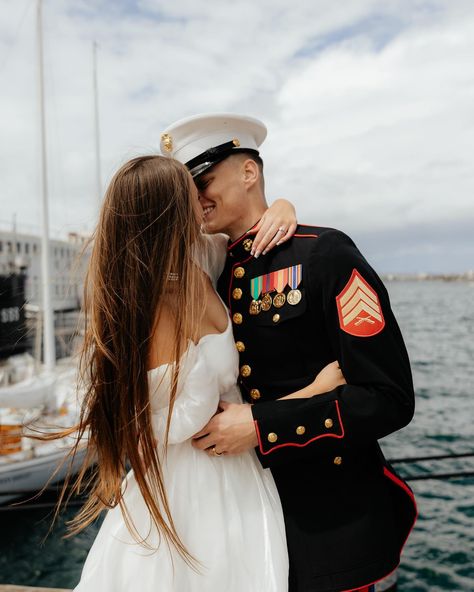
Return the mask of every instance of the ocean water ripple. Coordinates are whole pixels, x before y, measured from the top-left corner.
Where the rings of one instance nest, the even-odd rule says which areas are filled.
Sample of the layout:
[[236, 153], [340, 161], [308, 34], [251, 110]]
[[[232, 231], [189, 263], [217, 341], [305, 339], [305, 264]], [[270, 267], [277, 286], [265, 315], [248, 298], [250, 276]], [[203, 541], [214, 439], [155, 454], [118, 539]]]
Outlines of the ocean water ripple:
[[[391, 282], [387, 285], [394, 310], [402, 330], [412, 364], [416, 395], [416, 412], [413, 421], [403, 430], [384, 439], [382, 446], [387, 457], [409, 457], [474, 452], [473, 432], [474, 404], [474, 291], [469, 283], [442, 283], [434, 282]], [[399, 574], [400, 590], [408, 592], [472, 592], [474, 588], [474, 477], [460, 479], [415, 481], [411, 483], [417, 499], [419, 510], [418, 521], [405, 549]], [[396, 466], [403, 476], [474, 471], [474, 457]]]

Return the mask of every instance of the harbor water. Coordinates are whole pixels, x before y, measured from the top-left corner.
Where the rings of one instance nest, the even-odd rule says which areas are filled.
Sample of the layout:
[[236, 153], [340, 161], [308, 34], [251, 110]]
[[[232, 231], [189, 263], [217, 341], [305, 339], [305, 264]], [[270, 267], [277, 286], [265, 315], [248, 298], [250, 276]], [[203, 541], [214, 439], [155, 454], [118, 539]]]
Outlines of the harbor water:
[[[473, 425], [474, 411], [474, 282], [411, 281], [387, 282], [393, 308], [401, 326], [411, 359], [417, 396], [416, 416], [407, 428], [384, 439], [381, 444], [388, 458], [414, 457], [474, 451]], [[419, 505], [419, 518], [405, 549], [399, 573], [399, 592], [474, 592], [474, 477], [453, 479], [411, 481]], [[99, 527], [99, 522], [76, 537], [64, 540], [65, 524], [77, 509], [71, 507], [63, 514], [50, 535], [44, 540], [51, 523], [52, 511], [41, 509], [6, 512], [0, 512], [0, 583], [71, 588], [78, 582], [82, 565]], [[474, 471], [474, 458], [396, 465], [399, 472], [407, 477], [426, 474]]]

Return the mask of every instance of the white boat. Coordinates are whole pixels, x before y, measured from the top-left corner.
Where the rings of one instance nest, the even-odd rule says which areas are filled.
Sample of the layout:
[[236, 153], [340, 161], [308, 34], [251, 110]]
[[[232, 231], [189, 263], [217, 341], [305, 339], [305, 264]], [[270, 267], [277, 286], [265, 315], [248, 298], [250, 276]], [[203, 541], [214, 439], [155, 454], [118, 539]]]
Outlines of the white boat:
[[[69, 453], [73, 440], [41, 441], [27, 437], [37, 429], [42, 432], [55, 431], [73, 426], [77, 423], [79, 412], [77, 389], [77, 362], [69, 357], [57, 360], [52, 368], [47, 368], [30, 354], [25, 336], [28, 331], [25, 302], [25, 280], [24, 271], [4, 276], [0, 274], [0, 504], [7, 503], [23, 494], [33, 494], [40, 490], [48, 483], [55, 483], [63, 479], [69, 467], [69, 461], [55, 474], [58, 467]], [[29, 328], [39, 336], [37, 351], [41, 351], [41, 322]], [[83, 450], [77, 458], [71, 470], [77, 470], [85, 455]]]
[[71, 427], [77, 423], [79, 412], [79, 403], [76, 391], [76, 364], [70, 359], [59, 360], [54, 371], [35, 373], [34, 369], [36, 365], [34, 359], [27, 354], [20, 354], [3, 361], [0, 373], [5, 381], [13, 375], [21, 378], [17, 382], [0, 388], [0, 505], [19, 497], [40, 491], [47, 484], [53, 484], [63, 480], [68, 471], [76, 472], [84, 461], [86, 441], [80, 449], [72, 465], [67, 457], [75, 441], [73, 437], [52, 441], [42, 441], [27, 437], [38, 432], [45, 433]]
[[[43, 406], [50, 408], [54, 408], [56, 403], [55, 386], [58, 377], [53, 373], [46, 371], [35, 373], [34, 364], [31, 364], [31, 373], [22, 380], [12, 383], [8, 380], [5, 380], [7, 371], [4, 366], [0, 368], [0, 385], [5, 382], [5, 386], [0, 386], [0, 408], [24, 407], [29, 408]], [[12, 359], [20, 356], [12, 356]]]
[[[70, 449], [56, 444], [44, 445], [45, 450], [37, 449], [37, 456], [23, 460], [11, 460], [5, 463], [5, 458], [0, 458], [0, 505], [10, 502], [14, 499], [32, 494], [41, 490], [47, 483], [52, 485], [63, 480], [69, 471], [77, 472], [84, 461], [85, 453], [85, 447], [79, 449], [71, 468], [69, 461], [64, 462], [65, 457]], [[44, 477], [48, 478], [55, 473], [49, 482]]]

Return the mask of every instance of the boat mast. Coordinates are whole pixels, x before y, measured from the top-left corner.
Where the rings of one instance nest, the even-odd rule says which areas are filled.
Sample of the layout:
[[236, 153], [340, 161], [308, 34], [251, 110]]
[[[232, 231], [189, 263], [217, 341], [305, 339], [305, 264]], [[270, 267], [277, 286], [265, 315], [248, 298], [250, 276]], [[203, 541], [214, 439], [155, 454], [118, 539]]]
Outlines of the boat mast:
[[100, 140], [99, 117], [98, 89], [97, 68], [97, 48], [98, 46], [96, 40], [93, 43], [93, 73], [94, 95], [94, 122], [95, 140], [96, 162], [96, 181], [97, 199], [99, 205], [102, 198], [101, 165], [100, 158]]
[[42, 0], [37, 0], [37, 26], [38, 56], [39, 82], [39, 95], [41, 134], [41, 169], [42, 205], [42, 247], [41, 251], [43, 312], [43, 332], [44, 362], [46, 370], [52, 371], [55, 366], [56, 357], [55, 352], [54, 317], [52, 305], [50, 280], [51, 276], [50, 269], [49, 220], [48, 195], [46, 125], [45, 114], [44, 79], [43, 52], [42, 11]]

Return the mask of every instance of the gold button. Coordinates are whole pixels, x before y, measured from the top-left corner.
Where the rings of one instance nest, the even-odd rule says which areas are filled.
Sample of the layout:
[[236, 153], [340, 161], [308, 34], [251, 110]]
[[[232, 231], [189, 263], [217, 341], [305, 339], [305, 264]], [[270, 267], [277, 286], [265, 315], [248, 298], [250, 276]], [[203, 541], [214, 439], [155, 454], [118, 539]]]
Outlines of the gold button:
[[252, 247], [253, 241], [252, 239], [245, 239], [242, 244], [245, 251], [249, 252], [250, 251]]
[[239, 288], [235, 288], [232, 293], [233, 298], [236, 300], [237, 300], [241, 299], [242, 295], [242, 290]]
[[336, 456], [333, 461], [335, 465], [341, 465], [342, 463], [342, 457], [340, 456]]
[[305, 433], [306, 429], [304, 426], [298, 426], [296, 429], [297, 436], [298, 435], [303, 435]]
[[328, 428], [328, 429], [333, 427], [333, 420], [331, 418], [327, 418], [324, 423], [325, 427]]
[[238, 313], [234, 313], [233, 318], [233, 322], [236, 324], [241, 324], [243, 320], [242, 314]]
[[245, 269], [242, 267], [237, 267], [234, 271], [234, 277], [238, 279], [241, 279], [245, 274]]
[[245, 344], [241, 341], [237, 341], [235, 344], [238, 352], [241, 353], [245, 351]]
[[268, 434], [267, 438], [270, 443], [272, 443], [276, 442], [278, 438], [277, 434], [273, 432]]
[[250, 394], [251, 398], [254, 400], [258, 400], [261, 396], [261, 394], [259, 390], [257, 389], [251, 389]]
[[272, 319], [274, 323], [278, 323], [280, 319], [280, 315], [278, 314], [274, 314]]
[[247, 365], [243, 365], [240, 369], [240, 373], [242, 377], [246, 378], [246, 377], [250, 376], [251, 372], [251, 367]]

